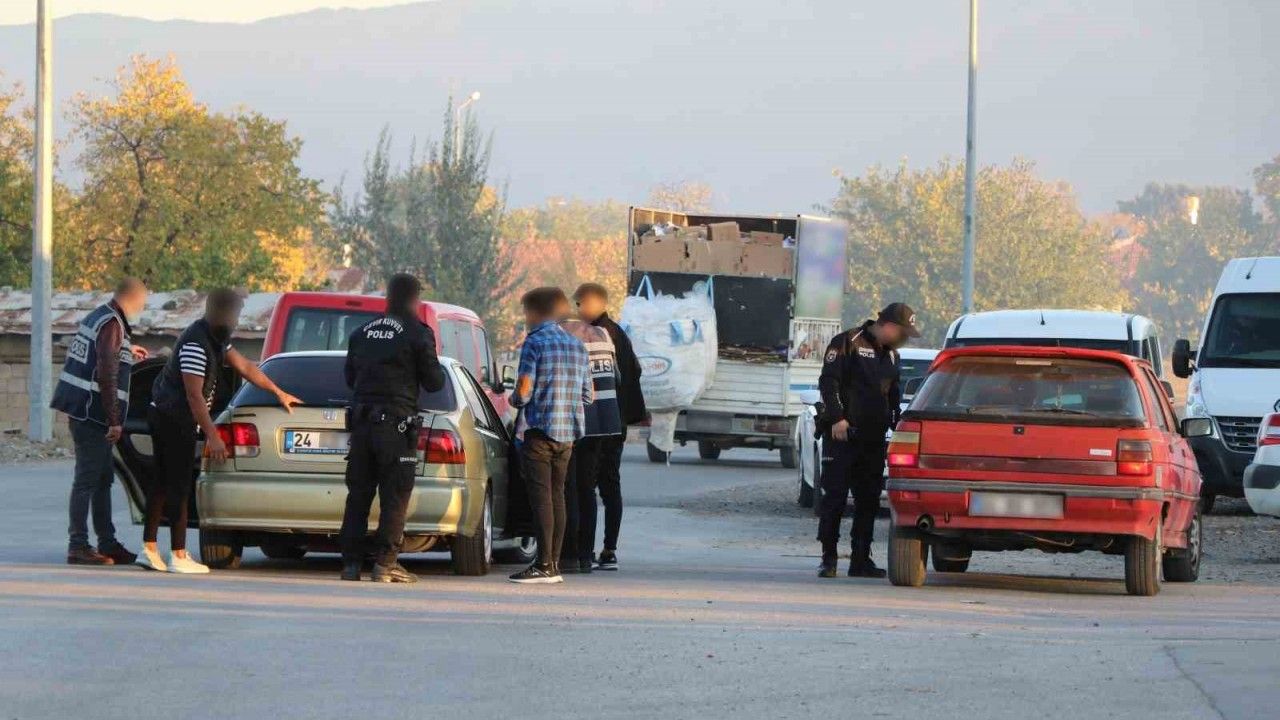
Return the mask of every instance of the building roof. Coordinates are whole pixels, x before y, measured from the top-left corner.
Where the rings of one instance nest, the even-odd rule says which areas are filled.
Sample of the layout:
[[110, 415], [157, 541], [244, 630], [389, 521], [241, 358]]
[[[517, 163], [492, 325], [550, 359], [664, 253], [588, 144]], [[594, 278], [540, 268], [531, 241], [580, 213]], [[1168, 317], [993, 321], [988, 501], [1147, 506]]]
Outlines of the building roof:
[[[149, 296], [146, 309], [133, 331], [135, 336], [157, 335], [162, 336], [176, 336], [191, 323], [203, 316], [205, 294], [192, 290], [178, 290], [170, 292], [153, 293]], [[52, 304], [52, 326], [54, 335], [68, 335], [75, 332], [78, 323], [88, 311], [108, 301], [112, 294], [108, 292], [64, 292], [54, 294]], [[0, 289], [0, 334], [31, 335], [31, 294], [29, 290]], [[250, 293], [246, 298], [236, 335], [243, 338], [262, 338], [281, 293]]]

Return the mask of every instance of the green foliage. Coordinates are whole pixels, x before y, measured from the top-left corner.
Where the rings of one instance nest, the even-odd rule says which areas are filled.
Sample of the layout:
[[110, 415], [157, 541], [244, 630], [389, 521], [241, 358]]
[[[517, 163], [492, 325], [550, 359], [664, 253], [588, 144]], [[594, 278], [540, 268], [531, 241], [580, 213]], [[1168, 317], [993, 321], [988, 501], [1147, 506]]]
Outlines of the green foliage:
[[117, 78], [114, 97], [94, 99], [80, 96], [73, 107], [74, 133], [85, 145], [78, 162], [85, 174], [84, 188], [74, 207], [75, 240], [58, 250], [58, 275], [61, 285], [101, 287], [120, 273], [141, 276], [155, 289], [233, 285], [263, 290], [297, 283], [303, 279], [285, 268], [305, 265], [310, 228], [323, 213], [323, 197], [316, 182], [303, 176], [297, 164], [302, 141], [287, 134], [285, 125], [254, 112], [214, 113], [195, 101], [173, 64], [138, 58]]
[[407, 170], [393, 168], [389, 159], [390, 133], [384, 129], [366, 163], [362, 191], [351, 201], [337, 193], [330, 215], [337, 243], [350, 249], [354, 264], [368, 268], [378, 278], [406, 270], [420, 276], [430, 299], [464, 305], [487, 319], [495, 316], [520, 278], [510, 253], [505, 251], [500, 232], [504, 218], [505, 198], [487, 184], [491, 141], [483, 139], [476, 121], [469, 113], [455, 129], [456, 116], [451, 100], [444, 113], [442, 142], [430, 142], [421, 156], [411, 148]]
[[22, 94], [17, 86], [7, 90], [0, 87], [0, 285], [22, 286], [29, 285], [32, 235], [31, 221], [34, 181], [31, 163], [32, 159], [34, 118], [30, 110], [18, 110], [18, 104]]
[[[839, 193], [827, 211], [851, 223], [846, 319], [852, 322], [868, 317], [890, 302], [903, 301], [915, 308], [923, 335], [920, 344], [939, 346], [951, 321], [962, 311], [963, 163], [946, 160], [930, 168], [915, 171], [903, 163], [892, 171], [872, 166], [863, 177], [842, 178]], [[1038, 179], [1032, 163], [1020, 160], [1007, 167], [993, 166], [980, 169], [977, 180], [978, 218], [975, 264], [975, 304], [977, 310], [1041, 307], [1122, 309], [1126, 298], [1105, 256], [1106, 234], [1086, 221], [1068, 187]]]
[[[1136, 198], [1119, 203], [1120, 211], [1135, 215], [1142, 220], [1145, 230], [1139, 240], [1142, 256], [1135, 276], [1129, 283], [1137, 311], [1152, 317], [1167, 337], [1192, 337], [1198, 334], [1223, 265], [1232, 258], [1262, 254], [1276, 250], [1274, 236], [1269, 240], [1262, 218], [1254, 209], [1254, 199], [1249, 191], [1227, 187], [1199, 187], [1151, 183]], [[1195, 225], [1191, 221], [1188, 198], [1199, 198]]]

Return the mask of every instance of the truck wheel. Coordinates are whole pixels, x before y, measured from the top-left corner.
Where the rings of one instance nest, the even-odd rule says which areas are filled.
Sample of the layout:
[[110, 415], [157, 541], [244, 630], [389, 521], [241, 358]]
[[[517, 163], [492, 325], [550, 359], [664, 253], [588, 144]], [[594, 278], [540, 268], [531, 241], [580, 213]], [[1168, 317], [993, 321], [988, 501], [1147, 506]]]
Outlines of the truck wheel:
[[1211, 514], [1217, 498], [1217, 493], [1202, 491], [1199, 506], [1200, 504], [1200, 512], [1204, 515]]
[[928, 552], [928, 546], [918, 532], [911, 528], [901, 527], [893, 527], [890, 534], [889, 547], [888, 577], [891, 583], [896, 586], [920, 587], [924, 584], [926, 571], [925, 564]]
[[1202, 548], [1202, 530], [1201, 513], [1197, 508], [1187, 528], [1187, 548], [1166, 550], [1162, 565], [1165, 579], [1170, 582], [1193, 582], [1197, 580], [1200, 565]]
[[243, 547], [239, 538], [234, 533], [209, 529], [200, 531], [200, 553], [201, 561], [212, 569], [233, 569], [239, 567], [242, 555]]
[[1160, 549], [1158, 540], [1149, 540], [1140, 536], [1134, 536], [1129, 539], [1125, 552], [1125, 583], [1128, 594], [1139, 596], [1154, 596], [1159, 592], [1160, 586], [1159, 574], [1161, 567]]
[[698, 441], [698, 449], [700, 458], [707, 460], [715, 460], [719, 458], [721, 452], [721, 448], [713, 442], [707, 441]]
[[659, 449], [650, 443], [646, 442], [646, 448], [649, 461], [652, 463], [666, 464], [669, 460], [670, 453]]
[[796, 448], [792, 446], [785, 446], [780, 448], [780, 458], [782, 467], [786, 469], [796, 469], [798, 465], [798, 456]]
[[488, 574], [492, 555], [492, 504], [490, 492], [486, 489], [481, 522], [476, 534], [469, 537], [461, 535], [453, 537], [451, 545], [451, 559], [454, 574], [466, 576], [482, 576]]
[[971, 558], [971, 551], [967, 546], [947, 543], [937, 543], [932, 545], [931, 552], [931, 560], [933, 568], [936, 572], [959, 573], [967, 572]]

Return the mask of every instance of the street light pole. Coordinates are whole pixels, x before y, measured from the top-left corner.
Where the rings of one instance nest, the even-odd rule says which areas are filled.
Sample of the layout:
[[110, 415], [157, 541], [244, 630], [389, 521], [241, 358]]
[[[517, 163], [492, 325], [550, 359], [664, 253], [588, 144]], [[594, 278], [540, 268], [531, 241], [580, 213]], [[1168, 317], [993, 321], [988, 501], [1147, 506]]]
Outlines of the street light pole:
[[454, 132], [453, 144], [454, 148], [454, 164], [460, 163], [461, 155], [461, 127], [463, 111], [469, 106], [480, 98], [480, 91], [474, 91], [468, 98], [455, 109]]
[[970, 0], [969, 37], [967, 124], [966, 141], [965, 184], [963, 272], [963, 313], [974, 312], [974, 269], [976, 238], [976, 192], [975, 185], [977, 168], [976, 157], [976, 91], [978, 48], [977, 44], [978, 20], [978, 0]]
[[49, 0], [37, 0], [37, 92], [33, 221], [29, 383], [29, 421], [28, 436], [32, 441], [46, 442], [52, 439], [52, 413], [50, 409], [52, 386], [51, 269], [52, 195], [52, 41]]

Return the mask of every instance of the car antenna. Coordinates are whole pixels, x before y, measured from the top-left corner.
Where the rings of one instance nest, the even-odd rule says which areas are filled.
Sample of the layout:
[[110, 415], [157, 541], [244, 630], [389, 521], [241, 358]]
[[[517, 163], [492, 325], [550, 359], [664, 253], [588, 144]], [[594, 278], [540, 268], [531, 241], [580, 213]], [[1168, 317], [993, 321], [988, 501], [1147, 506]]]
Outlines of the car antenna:
[[1047, 325], [1045, 317], [1043, 313], [1043, 309], [1039, 310], [1040, 316], [1040, 325], [1045, 327], [1046, 323]]
[[1245, 275], [1245, 279], [1247, 280], [1251, 279], [1254, 270], [1260, 258], [1256, 257], [1252, 259], [1253, 261]]

